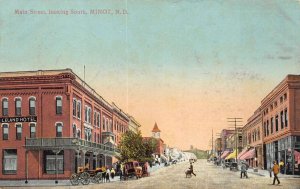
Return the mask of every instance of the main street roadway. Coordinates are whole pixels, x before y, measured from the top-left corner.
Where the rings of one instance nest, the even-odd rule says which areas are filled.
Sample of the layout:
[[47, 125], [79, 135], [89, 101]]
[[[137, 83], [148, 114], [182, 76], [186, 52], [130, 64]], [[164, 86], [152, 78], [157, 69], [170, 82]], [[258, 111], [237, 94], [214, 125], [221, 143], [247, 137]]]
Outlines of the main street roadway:
[[[117, 189], [121, 188], [128, 189], [144, 189], [142, 188], [151, 189], [186, 189], [190, 188], [192, 189], [196, 188], [203, 189], [232, 189], [251, 188], [258, 189], [277, 188], [300, 189], [300, 178], [279, 178], [282, 184], [278, 185], [272, 185], [273, 178], [265, 176], [261, 176], [253, 174], [248, 173], [249, 179], [240, 179], [240, 172], [234, 172], [227, 169], [223, 169], [214, 165], [211, 163], [206, 162], [206, 160], [199, 160], [194, 163], [194, 172], [196, 173], [196, 177], [186, 178], [184, 172], [189, 166], [188, 162], [181, 163], [176, 165], [172, 165], [167, 167], [164, 167], [152, 173], [150, 177], [146, 177], [137, 180], [133, 179], [125, 181], [117, 181], [109, 183], [97, 184], [92, 184], [85, 186], [80, 185], [78, 186], [58, 186], [54, 188], [77, 189], [81, 188], [88, 189], [98, 189], [102, 188], [113, 189]], [[40, 188], [50, 188], [48, 187], [37, 187]]]

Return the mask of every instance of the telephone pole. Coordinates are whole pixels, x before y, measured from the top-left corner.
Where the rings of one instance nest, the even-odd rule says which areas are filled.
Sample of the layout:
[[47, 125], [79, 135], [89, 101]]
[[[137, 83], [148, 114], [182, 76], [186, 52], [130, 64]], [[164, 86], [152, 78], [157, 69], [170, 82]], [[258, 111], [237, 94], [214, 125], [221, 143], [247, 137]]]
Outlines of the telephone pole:
[[[237, 145], [237, 123], [241, 123], [243, 118], [239, 118], [233, 117], [235, 118], [227, 118], [228, 122], [233, 123], [234, 123], [235, 135], [235, 153], [236, 151], [235, 158], [236, 163], [237, 161], [237, 152], [238, 154]], [[240, 124], [239, 126], [241, 126]]]

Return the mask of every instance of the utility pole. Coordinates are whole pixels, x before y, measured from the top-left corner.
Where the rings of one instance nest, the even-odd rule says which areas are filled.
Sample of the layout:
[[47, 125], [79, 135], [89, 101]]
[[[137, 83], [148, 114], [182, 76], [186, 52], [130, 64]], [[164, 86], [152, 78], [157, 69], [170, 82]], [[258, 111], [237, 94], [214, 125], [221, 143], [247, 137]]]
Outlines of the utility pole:
[[212, 130], [212, 155], [213, 153], [213, 128]]
[[235, 118], [227, 118], [228, 120], [228, 122], [234, 123], [235, 135], [235, 153], [236, 151], [235, 158], [236, 163], [237, 161], [237, 152], [238, 154], [237, 145], [237, 137], [238, 139], [237, 134], [237, 123], [241, 123], [242, 122], [242, 118], [238, 118], [234, 117]]

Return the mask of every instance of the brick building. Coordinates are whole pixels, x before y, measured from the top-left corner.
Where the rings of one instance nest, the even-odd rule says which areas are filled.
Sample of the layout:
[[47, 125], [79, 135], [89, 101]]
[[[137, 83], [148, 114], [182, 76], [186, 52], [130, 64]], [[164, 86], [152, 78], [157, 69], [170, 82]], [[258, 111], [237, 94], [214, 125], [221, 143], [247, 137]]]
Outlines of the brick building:
[[250, 167], [259, 168], [263, 168], [263, 161], [262, 150], [263, 146], [262, 127], [262, 122], [261, 111], [259, 107], [254, 113], [247, 121], [246, 125], [243, 128], [243, 143], [244, 149], [242, 154], [241, 154], [239, 159], [246, 160], [250, 166]]
[[291, 174], [300, 174], [300, 112], [300, 75], [289, 75], [284, 78], [284, 80], [277, 85], [261, 102], [261, 108], [263, 132], [264, 152], [264, 167], [269, 168], [272, 164], [272, 160], [280, 161], [281, 159], [289, 166], [285, 166], [284, 172]]
[[0, 118], [1, 123], [0, 136], [1, 147], [0, 154], [2, 161], [0, 164], [0, 179], [64, 179], [69, 178], [72, 173], [76, 172], [79, 166], [86, 166], [91, 169], [106, 165], [110, 165], [115, 161], [114, 156], [118, 154], [116, 147], [120, 139], [121, 134], [128, 130], [129, 117], [118, 108], [108, 103], [89, 86], [74, 73], [69, 68], [64, 70], [51, 70], [37, 71], [0, 73], [0, 95], [1, 99]]

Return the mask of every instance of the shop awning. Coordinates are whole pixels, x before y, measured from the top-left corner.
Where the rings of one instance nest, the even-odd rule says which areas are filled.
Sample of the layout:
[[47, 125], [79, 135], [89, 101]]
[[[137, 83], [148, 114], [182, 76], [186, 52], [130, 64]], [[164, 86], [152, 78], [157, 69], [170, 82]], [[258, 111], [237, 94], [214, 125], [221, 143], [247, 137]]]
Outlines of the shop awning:
[[240, 157], [241, 160], [243, 160], [255, 158], [255, 149], [253, 148], [251, 149], [245, 153], [245, 154]]
[[221, 159], [225, 159], [230, 153], [230, 151], [228, 150], [226, 150], [222, 153], [221, 158]]
[[295, 150], [294, 151], [295, 163], [297, 161], [299, 165], [300, 161], [300, 152], [299, 152]]
[[232, 159], [236, 158], [237, 152], [235, 149], [231, 154], [230, 154], [224, 159]]
[[249, 149], [245, 148], [242, 150], [243, 151], [239, 153], [237, 157], [237, 159], [241, 159], [239, 158], [244, 155], [247, 151]]

